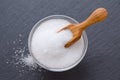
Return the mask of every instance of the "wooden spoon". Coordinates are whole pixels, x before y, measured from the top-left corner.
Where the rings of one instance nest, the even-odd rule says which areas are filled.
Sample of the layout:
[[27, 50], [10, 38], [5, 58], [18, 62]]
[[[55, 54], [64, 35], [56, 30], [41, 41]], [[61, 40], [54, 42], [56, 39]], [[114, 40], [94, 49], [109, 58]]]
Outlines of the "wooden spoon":
[[96, 23], [99, 22], [103, 21], [107, 16], [108, 14], [107, 10], [104, 8], [99, 8], [94, 11], [93, 12], [86, 20], [78, 24], [71, 24], [63, 28], [58, 31], [59, 32], [66, 29], [72, 30], [71, 31], [73, 35], [72, 39], [66, 43], [64, 47], [67, 48], [69, 47], [81, 38], [82, 33], [85, 29], [91, 25]]

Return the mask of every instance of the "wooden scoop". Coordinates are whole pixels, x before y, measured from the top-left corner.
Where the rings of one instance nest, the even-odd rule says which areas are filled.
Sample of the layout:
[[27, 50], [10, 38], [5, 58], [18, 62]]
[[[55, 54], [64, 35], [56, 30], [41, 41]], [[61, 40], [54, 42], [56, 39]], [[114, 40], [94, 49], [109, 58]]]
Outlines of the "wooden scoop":
[[91, 25], [96, 23], [99, 22], [103, 21], [107, 16], [108, 14], [107, 10], [104, 8], [99, 8], [94, 11], [93, 12], [86, 20], [78, 24], [71, 24], [63, 28], [58, 31], [59, 32], [66, 29], [72, 30], [71, 31], [73, 35], [72, 39], [66, 43], [64, 47], [66, 48], [69, 47], [81, 38], [82, 33], [85, 29]]

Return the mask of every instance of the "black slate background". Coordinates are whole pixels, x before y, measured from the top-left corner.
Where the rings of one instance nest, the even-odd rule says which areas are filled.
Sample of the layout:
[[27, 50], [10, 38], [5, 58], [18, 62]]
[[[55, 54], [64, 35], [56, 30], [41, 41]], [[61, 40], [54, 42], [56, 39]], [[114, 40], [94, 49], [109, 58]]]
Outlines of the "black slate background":
[[[120, 80], [120, 0], [0, 0], [0, 80]], [[47, 16], [55, 14], [67, 15], [79, 21], [80, 22], [87, 18], [94, 9], [98, 8], [99, 7], [104, 7], [108, 10], [109, 14], [108, 18], [102, 23], [99, 23], [94, 25], [86, 30], [88, 36], [89, 44], [88, 50], [85, 57], [84, 58], [80, 64], [74, 68], [68, 71], [59, 73], [52, 72], [44, 70], [43, 71], [41, 75], [41, 72], [37, 70], [29, 70], [28, 67], [24, 68], [22, 68], [20, 64], [17, 68], [12, 62], [14, 62], [12, 55], [13, 57], [15, 54], [13, 48], [20, 48], [27, 47], [27, 41], [29, 33], [35, 23], [39, 20]], [[20, 40], [22, 40], [23, 44], [19, 44], [17, 41], [14, 45], [12, 42], [19, 38], [21, 39]], [[27, 51], [23, 54], [28, 54], [28, 50], [24, 50]], [[23, 36], [20, 38], [19, 36], [20, 33]], [[23, 72], [18, 72], [21, 70], [26, 70]], [[9, 63], [6, 62], [8, 61]]]

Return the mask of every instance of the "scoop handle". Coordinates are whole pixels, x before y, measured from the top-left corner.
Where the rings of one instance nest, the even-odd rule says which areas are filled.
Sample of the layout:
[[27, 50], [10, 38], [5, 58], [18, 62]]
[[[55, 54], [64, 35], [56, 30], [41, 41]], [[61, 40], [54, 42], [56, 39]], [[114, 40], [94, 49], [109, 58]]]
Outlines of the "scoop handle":
[[92, 12], [92, 13], [86, 20], [79, 24], [82, 25], [80, 24], [85, 25], [80, 27], [84, 29], [87, 28], [89, 26], [98, 22], [100, 22], [106, 19], [106, 18], [108, 14], [107, 10], [104, 8], [97, 8], [96, 10]]

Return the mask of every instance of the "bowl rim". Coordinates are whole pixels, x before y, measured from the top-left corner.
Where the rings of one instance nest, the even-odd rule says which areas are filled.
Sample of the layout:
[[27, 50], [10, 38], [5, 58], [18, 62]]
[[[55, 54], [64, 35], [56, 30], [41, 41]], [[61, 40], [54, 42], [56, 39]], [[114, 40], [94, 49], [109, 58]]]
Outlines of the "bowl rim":
[[47, 70], [55, 72], [60, 72], [68, 70], [74, 67], [79, 64], [85, 55], [88, 47], [88, 40], [87, 35], [85, 31], [83, 31], [82, 36], [83, 36], [84, 44], [83, 52], [81, 53], [83, 53], [79, 60], [78, 60], [73, 64], [67, 67], [63, 68], [50, 68], [44, 65], [37, 60], [34, 56], [31, 49], [31, 43], [32, 37], [34, 33], [34, 31], [38, 28], [41, 23], [47, 20], [54, 19], [60, 19], [58, 18], [68, 19], [74, 22], [75, 23], [79, 23], [79, 22], [72, 18], [68, 16], [64, 15], [52, 15], [48, 16], [40, 20], [34, 25], [29, 34], [28, 41], [28, 49], [30, 53], [30, 54], [33, 58], [33, 59], [38, 65]]

